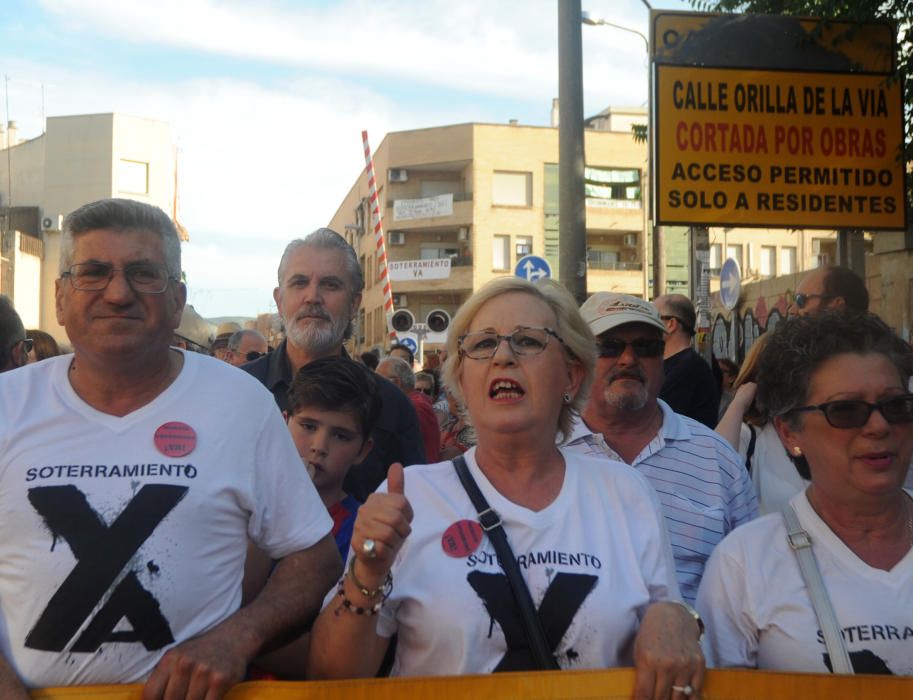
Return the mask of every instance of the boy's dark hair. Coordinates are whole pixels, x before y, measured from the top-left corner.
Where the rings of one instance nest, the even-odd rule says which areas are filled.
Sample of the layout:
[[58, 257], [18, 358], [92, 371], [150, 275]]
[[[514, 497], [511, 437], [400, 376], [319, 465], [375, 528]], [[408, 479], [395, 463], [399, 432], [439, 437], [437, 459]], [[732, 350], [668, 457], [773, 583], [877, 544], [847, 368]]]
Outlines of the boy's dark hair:
[[288, 393], [288, 413], [290, 417], [309, 406], [328, 411], [349, 411], [355, 414], [360, 426], [362, 436], [366, 440], [370, 437], [376, 425], [381, 409], [381, 400], [374, 375], [363, 365], [349, 358], [333, 356], [320, 359], [305, 365], [295, 375]]

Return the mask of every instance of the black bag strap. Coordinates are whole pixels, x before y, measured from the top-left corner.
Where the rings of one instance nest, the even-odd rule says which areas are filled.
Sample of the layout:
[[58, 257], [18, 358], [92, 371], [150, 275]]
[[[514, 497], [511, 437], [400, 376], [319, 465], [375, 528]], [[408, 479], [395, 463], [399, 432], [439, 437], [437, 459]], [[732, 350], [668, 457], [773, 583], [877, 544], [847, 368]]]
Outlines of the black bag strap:
[[556, 670], [560, 668], [551, 651], [538, 615], [507, 538], [499, 515], [490, 506], [469, 471], [464, 458], [458, 455], [452, 461], [458, 476], [478, 515], [478, 521], [492, 543], [508, 580], [515, 602], [522, 616], [533, 660], [541, 670]]
[[757, 433], [753, 425], [747, 423], [750, 433], [750, 439], [747, 450], [745, 464], [746, 469], [750, 475], [751, 473], [751, 461], [755, 448]]

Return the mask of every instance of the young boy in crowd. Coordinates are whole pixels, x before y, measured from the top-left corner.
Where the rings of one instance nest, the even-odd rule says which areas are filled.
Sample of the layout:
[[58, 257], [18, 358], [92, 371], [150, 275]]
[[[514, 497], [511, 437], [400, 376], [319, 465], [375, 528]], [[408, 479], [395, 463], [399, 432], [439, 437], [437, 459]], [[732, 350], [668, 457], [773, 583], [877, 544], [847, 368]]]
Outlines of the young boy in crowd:
[[381, 402], [373, 374], [359, 363], [347, 358], [331, 357], [312, 362], [299, 369], [290, 388], [286, 419], [291, 436], [320, 496], [334, 521], [333, 533], [344, 562], [347, 558], [355, 517], [360, 503], [342, 490], [343, 481], [351, 466], [362, 461], [373, 447], [371, 436], [379, 415]]
[[[307, 364], [298, 371], [289, 390], [288, 407], [285, 416], [290, 434], [322, 500], [334, 522], [332, 533], [344, 562], [347, 558], [355, 520], [360, 502], [344, 492], [342, 485], [349, 468], [365, 459], [373, 445], [371, 435], [380, 414], [381, 402], [374, 374], [363, 365], [349, 358], [327, 357]], [[281, 678], [301, 678], [307, 641], [306, 635], [288, 646], [258, 659], [248, 672], [248, 681]], [[267, 582], [273, 563], [266, 554], [250, 545], [245, 566], [244, 601], [252, 599]]]

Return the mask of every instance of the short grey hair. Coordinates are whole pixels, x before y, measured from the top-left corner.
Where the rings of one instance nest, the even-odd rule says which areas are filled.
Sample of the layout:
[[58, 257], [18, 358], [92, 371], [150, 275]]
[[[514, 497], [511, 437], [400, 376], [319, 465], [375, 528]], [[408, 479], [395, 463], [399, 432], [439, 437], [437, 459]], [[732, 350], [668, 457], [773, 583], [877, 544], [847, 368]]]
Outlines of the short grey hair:
[[412, 369], [406, 361], [401, 358], [393, 356], [386, 356], [381, 362], [379, 366], [388, 366], [392, 369], [393, 373], [398, 379], [402, 388], [407, 391], [413, 391], [415, 388], [415, 375]]
[[242, 329], [237, 331], [230, 336], [227, 342], [227, 347], [229, 351], [236, 352], [239, 350], [245, 336], [250, 335], [255, 335], [259, 339], [265, 340], [264, 336], [259, 331], [252, 329]]
[[283, 285], [283, 279], [288, 257], [300, 247], [309, 247], [340, 250], [344, 255], [346, 270], [353, 295], [361, 293], [364, 288], [364, 279], [361, 266], [355, 251], [341, 235], [329, 228], [320, 228], [305, 237], [293, 240], [286, 247], [280, 260], [277, 276], [279, 287]]
[[93, 230], [106, 230], [122, 233], [140, 231], [147, 231], [157, 235], [161, 238], [165, 265], [169, 275], [176, 280], [181, 279], [181, 252], [180, 239], [175, 225], [165, 212], [158, 207], [131, 199], [111, 198], [85, 204], [67, 215], [64, 219], [61, 234], [59, 272], [65, 273], [73, 263], [75, 237]]
[[443, 371], [444, 384], [460, 403], [466, 405], [459, 382], [463, 359], [459, 351], [459, 339], [466, 332], [475, 316], [484, 304], [501, 295], [514, 292], [524, 293], [545, 303], [553, 311], [557, 322], [555, 330], [565, 342], [561, 345], [568, 363], [579, 363], [584, 371], [583, 380], [577, 393], [571, 402], [562, 405], [557, 430], [564, 442], [568, 439], [574, 418], [585, 406], [594, 377], [596, 361], [596, 340], [588, 325], [582, 318], [572, 295], [561, 285], [549, 279], [533, 283], [514, 277], [501, 277], [493, 280], [484, 285], [459, 308], [448, 329], [447, 356]]

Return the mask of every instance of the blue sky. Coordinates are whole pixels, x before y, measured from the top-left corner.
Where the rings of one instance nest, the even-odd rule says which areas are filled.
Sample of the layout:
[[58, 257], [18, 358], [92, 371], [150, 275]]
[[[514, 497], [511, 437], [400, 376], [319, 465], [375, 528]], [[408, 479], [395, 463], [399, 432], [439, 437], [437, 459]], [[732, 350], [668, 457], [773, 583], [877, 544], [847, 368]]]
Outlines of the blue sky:
[[[359, 132], [366, 128], [375, 149], [387, 132], [469, 121], [546, 125], [557, 90], [557, 0], [411, 0], [256, 0], [5, 0], [0, 18], [0, 61], [9, 80], [9, 118], [17, 121], [24, 139], [41, 134], [42, 88], [47, 116], [118, 111], [168, 121], [181, 158], [181, 218], [192, 237], [183, 252], [191, 302], [205, 316], [252, 315], [274, 310], [271, 296], [277, 263], [286, 242], [327, 223], [364, 165]], [[646, 58], [641, 38], [608, 27], [583, 27], [585, 113], [591, 115], [610, 105], [646, 105]], [[584, 0], [581, 6], [595, 16], [647, 33], [648, 12], [640, 0]], [[654, 8], [689, 9], [681, 0], [652, 1]]]

